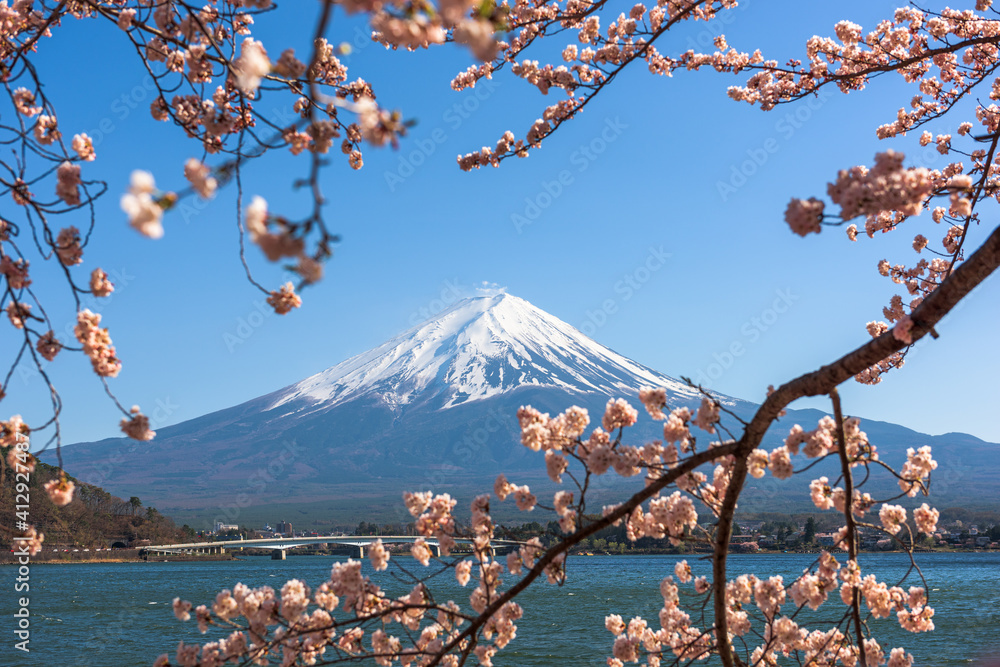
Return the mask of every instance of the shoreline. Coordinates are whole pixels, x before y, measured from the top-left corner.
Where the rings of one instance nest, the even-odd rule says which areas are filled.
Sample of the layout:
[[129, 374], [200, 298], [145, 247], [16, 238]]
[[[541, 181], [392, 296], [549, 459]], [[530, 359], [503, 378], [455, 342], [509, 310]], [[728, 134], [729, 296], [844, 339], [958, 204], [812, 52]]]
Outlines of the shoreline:
[[[29, 559], [30, 565], [65, 565], [105, 563], [109, 564], [132, 563], [151, 563], [176, 562], [180, 563], [237, 561], [242, 562], [257, 558], [266, 559], [264, 555], [247, 556], [240, 558], [225, 553], [225, 555], [207, 555], [203, 557], [150, 558], [128, 557], [89, 559], [78, 558], [61, 559]], [[711, 551], [698, 551], [683, 553], [672, 551], [645, 550], [620, 553], [575, 552], [569, 555], [580, 557], [664, 555], [682, 557], [702, 557], [711, 554]], [[994, 549], [921, 549], [913, 554], [945, 553], [950, 554], [987, 554], [1000, 552]], [[821, 551], [793, 550], [784, 551], [770, 550], [743, 553], [730, 552], [730, 555], [764, 556], [783, 554], [819, 554]], [[344, 554], [317, 554], [304, 553], [288, 555], [293, 558], [310, 557], [336, 557]], [[7, 565], [16, 566], [20, 564], [16, 557], [8, 558], [0, 556], [0, 568]], [[902, 550], [877, 551], [859, 552], [859, 554], [907, 553]], [[394, 554], [394, 556], [408, 556], [408, 554]]]
[[[208, 562], [240, 560], [229, 554], [208, 554], [201, 556], [191, 556], [185, 555], [169, 557], [141, 557], [137, 554], [117, 554], [106, 557], [89, 558], [79, 557], [37, 557], [41, 554], [28, 558], [28, 565], [106, 563], [136, 563], [159, 562]], [[15, 566], [24, 565], [20, 560], [21, 556], [15, 553], [2, 553], [0, 557], [0, 567], [7, 565]]]

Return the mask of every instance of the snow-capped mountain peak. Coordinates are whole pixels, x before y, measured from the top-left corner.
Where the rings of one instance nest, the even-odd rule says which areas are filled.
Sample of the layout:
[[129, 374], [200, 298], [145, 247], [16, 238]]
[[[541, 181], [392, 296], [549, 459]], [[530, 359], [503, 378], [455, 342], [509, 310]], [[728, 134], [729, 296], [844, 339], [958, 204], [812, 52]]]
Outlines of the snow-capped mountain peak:
[[461, 300], [439, 314], [379, 346], [271, 395], [271, 409], [294, 402], [298, 410], [312, 411], [302, 403], [325, 409], [367, 393], [379, 393], [384, 401], [405, 404], [427, 401], [441, 410], [511, 391], [528, 385], [553, 387], [576, 393], [596, 393], [633, 397], [640, 386], [661, 386], [681, 400], [691, 400], [697, 394], [683, 383], [632, 361], [595, 342], [575, 328], [518, 297], [505, 293], [495, 293]]

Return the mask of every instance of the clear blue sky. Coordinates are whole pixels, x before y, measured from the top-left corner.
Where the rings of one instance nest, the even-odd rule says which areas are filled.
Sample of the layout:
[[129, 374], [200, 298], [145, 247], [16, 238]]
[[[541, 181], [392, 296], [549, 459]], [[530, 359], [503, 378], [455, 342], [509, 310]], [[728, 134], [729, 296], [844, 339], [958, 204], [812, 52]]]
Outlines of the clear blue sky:
[[[909, 240], [919, 231], [936, 240], [941, 234], [925, 213], [908, 231], [851, 244], [838, 229], [805, 239], [792, 235], [782, 218], [790, 197], [822, 196], [838, 169], [871, 162], [876, 151], [891, 148], [907, 153], [907, 163], [943, 167], [947, 159], [917, 145], [915, 136], [879, 143], [873, 132], [913, 95], [897, 78], [877, 81], [863, 92], [800, 103], [767, 113], [726, 99], [725, 89], [744, 80], [709, 71], [661, 78], [635, 67], [530, 158], [467, 174], [456, 168], [455, 156], [494, 143], [507, 128], [521, 136], [558, 93], [543, 99], [531, 85], [503, 73], [491, 87], [458, 93], [449, 90], [451, 77], [472, 62], [464, 51], [447, 47], [410, 55], [363, 42], [347, 60], [351, 74], [371, 81], [383, 105], [398, 108], [418, 123], [399, 151], [367, 149], [360, 173], [338, 160], [325, 174], [329, 221], [344, 236], [321, 284], [304, 292], [304, 307], [284, 317], [268, 314], [259, 293], [244, 282], [237, 252], [233, 189], [222, 190], [210, 205], [190, 215], [167, 214], [165, 238], [154, 242], [131, 231], [117, 203], [132, 168], [149, 169], [163, 188], [183, 188], [182, 162], [200, 152], [175, 128], [151, 121], [142, 67], [116, 29], [72, 21], [43, 43], [36, 61], [47, 78], [64, 134], [86, 131], [97, 141], [98, 161], [84, 166], [84, 177], [106, 179], [111, 191], [98, 206], [99, 226], [85, 257], [87, 271], [97, 263], [110, 271], [119, 288], [101, 309], [125, 367], [111, 386], [125, 405], [139, 404], [161, 427], [230, 406], [302, 379], [376, 345], [483, 282], [499, 285], [590, 334], [600, 343], [664, 373], [706, 378], [716, 390], [749, 400], [762, 401], [766, 388], [816, 368], [869, 339], [863, 325], [880, 316], [894, 286], [876, 274], [877, 260], [913, 263]], [[904, 368], [873, 389], [850, 382], [843, 389], [847, 412], [936, 433], [963, 431], [1000, 442], [1000, 427], [988, 407], [997, 405], [1000, 281], [994, 277], [938, 328], [941, 339], [921, 346]], [[804, 41], [814, 34], [830, 35], [837, 20], [850, 18], [868, 30], [898, 3], [793, 3], [752, 1], [737, 9], [725, 29], [731, 45], [781, 60], [804, 55]], [[117, 414], [81, 355], [63, 355], [50, 367], [66, 404], [63, 419], [66, 443], [119, 435]], [[289, 187], [306, 162], [283, 159], [249, 166], [245, 192], [265, 196], [273, 210], [297, 214], [308, 204]], [[308, 37], [300, 26], [303, 9], [289, 3], [254, 29], [274, 57], [290, 45], [305, 53]], [[15, 373], [3, 412], [36, 421], [49, 408], [39, 379]], [[708, 43], [707, 26], [697, 23], [658, 45], [667, 54]], [[261, 282], [276, 288], [286, 277], [252, 248], [249, 255]], [[351, 41], [364, 32], [338, 12], [328, 38]], [[70, 303], [54, 291], [45, 293], [58, 321], [73, 322]], [[669, 254], [657, 271], [644, 270], [648, 259]], [[963, 116], [930, 131], [953, 133]], [[55, 267], [32, 266], [53, 278]], [[827, 408], [827, 400], [798, 404]]]

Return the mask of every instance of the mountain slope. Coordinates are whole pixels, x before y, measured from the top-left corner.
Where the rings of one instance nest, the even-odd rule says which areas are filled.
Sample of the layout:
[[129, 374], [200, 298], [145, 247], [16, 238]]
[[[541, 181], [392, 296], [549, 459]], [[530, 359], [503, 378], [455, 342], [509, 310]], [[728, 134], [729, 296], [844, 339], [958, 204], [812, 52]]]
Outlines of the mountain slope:
[[[346, 514], [385, 505], [400, 509], [401, 490], [433, 487], [460, 497], [488, 489], [499, 472], [514, 473], [523, 481], [545, 481], [542, 458], [520, 446], [516, 410], [525, 403], [554, 414], [574, 404], [587, 408], [597, 423], [609, 398], [626, 397], [634, 403], [639, 386], [665, 386], [670, 406], [699, 403], [697, 392], [678, 381], [632, 361], [595, 342], [571, 326], [512, 295], [498, 294], [462, 300], [442, 313], [375, 348], [302, 381], [251, 401], [159, 430], [154, 442], [139, 444], [119, 438], [64, 447], [65, 468], [85, 481], [104, 485], [120, 495], [138, 495], [190, 523], [197, 517], [207, 524], [220, 516], [231, 522], [269, 505], [295, 506], [328, 502], [329, 512]], [[905, 449], [931, 438], [894, 425], [877, 426], [896, 464]], [[774, 480], [767, 476], [745, 500], [750, 504], [771, 502], [794, 491], [788, 484], [770, 488]], [[769, 446], [775, 446], [794, 420], [812, 429], [822, 412], [793, 412], [768, 437]], [[630, 435], [636, 443], [659, 437], [661, 426], [644, 417]], [[718, 398], [728, 409], [746, 418], [757, 406], [721, 394]], [[955, 436], [965, 453], [997, 451], [995, 445], [971, 443], [970, 436]], [[611, 492], [610, 477], [600, 479], [599, 491]]]

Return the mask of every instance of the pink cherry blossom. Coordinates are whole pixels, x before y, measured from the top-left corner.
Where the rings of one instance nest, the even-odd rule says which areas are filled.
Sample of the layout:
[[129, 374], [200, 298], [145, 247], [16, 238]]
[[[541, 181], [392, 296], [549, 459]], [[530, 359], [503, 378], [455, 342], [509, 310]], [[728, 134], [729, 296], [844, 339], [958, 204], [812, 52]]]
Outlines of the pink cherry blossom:
[[144, 235], [150, 238], [157, 239], [163, 237], [163, 228], [162, 223], [163, 209], [151, 195], [155, 190], [152, 174], [142, 171], [136, 171], [132, 173], [130, 191], [121, 198], [121, 209], [128, 214], [130, 225]]
[[553, 450], [548, 450], [545, 454], [545, 462], [548, 476], [555, 482], [561, 483], [561, 476], [566, 470], [568, 466], [568, 462], [563, 455]]
[[95, 268], [91, 273], [90, 284], [90, 288], [95, 297], [104, 297], [110, 295], [114, 290], [114, 286], [110, 281], [106, 272], [99, 268]]
[[65, 266], [73, 266], [82, 263], [82, 255], [83, 253], [79, 231], [76, 227], [71, 227], [61, 229], [55, 242], [55, 251], [61, 263]]
[[906, 511], [902, 506], [883, 504], [879, 512], [879, 517], [883, 527], [887, 531], [892, 534], [898, 533], [901, 529], [906, 520]]
[[51, 501], [58, 506], [64, 506], [71, 503], [75, 487], [75, 483], [64, 476], [63, 477], [46, 482], [43, 486]]
[[8, 255], [4, 255], [0, 260], [0, 273], [5, 276], [11, 289], [18, 290], [22, 289], [30, 285], [32, 281], [29, 276], [28, 269], [29, 264], [27, 260], [22, 259], [14, 260]]
[[608, 401], [602, 421], [602, 426], [606, 432], [611, 432], [619, 428], [629, 427], [636, 423], [638, 414], [636, 410], [623, 399], [619, 398], [620, 399]]
[[15, 90], [12, 98], [18, 113], [28, 117], [32, 117], [41, 113], [42, 109], [40, 106], [34, 106], [36, 99], [34, 93], [24, 87], [20, 87]]
[[913, 512], [914, 519], [918, 530], [924, 534], [931, 535], [935, 534], [938, 519], [940, 515], [938, 510], [930, 507], [927, 503], [923, 503], [920, 507], [916, 508]]
[[85, 133], [75, 135], [71, 144], [73, 149], [81, 160], [86, 161], [94, 161], [96, 158], [92, 139]]
[[381, 539], [379, 539], [369, 546], [369, 555], [373, 568], [377, 571], [381, 571], [387, 569], [390, 556], [389, 551], [384, 547]]
[[904, 315], [892, 329], [893, 337], [902, 342], [908, 344], [912, 344], [913, 342], [911, 331], [913, 323], [909, 315]]
[[516, 503], [519, 510], [524, 511], [532, 511], [534, 508], [537, 502], [536, 496], [532, 493], [527, 485], [523, 485], [519, 486], [515, 486], [512, 492]]
[[295, 293], [294, 286], [291, 282], [286, 282], [279, 290], [270, 292], [266, 300], [269, 305], [280, 315], [286, 314], [294, 308], [300, 307], [302, 303], [301, 298]]
[[804, 237], [810, 233], [819, 233], [821, 229], [821, 224], [823, 217], [824, 203], [814, 198], [808, 200], [792, 199], [786, 210], [785, 219], [792, 231]]
[[132, 406], [130, 418], [122, 419], [120, 423], [121, 429], [127, 436], [135, 440], [142, 441], [147, 441], [152, 440], [155, 436], [155, 431], [151, 431], [148, 417], [142, 414], [138, 406]]
[[203, 164], [195, 158], [191, 158], [185, 163], [184, 170], [185, 178], [190, 182], [197, 193], [203, 198], [207, 199], [213, 196], [217, 188], [217, 180], [211, 176], [212, 171], [208, 166]]
[[421, 565], [428, 566], [430, 559], [433, 555], [425, 540], [422, 538], [418, 538], [413, 544], [411, 548], [411, 554]]
[[467, 560], [463, 560], [456, 565], [455, 573], [456, 579], [461, 586], [466, 586], [470, 579], [472, 561]]
[[666, 391], [664, 388], [659, 388], [641, 387], [639, 394], [640, 399], [650, 416], [658, 420], [666, 419], [666, 415], [661, 410], [667, 406]]
[[36, 344], [36, 348], [40, 355], [48, 361], [52, 361], [63, 347], [62, 343], [56, 338], [54, 332], [51, 330], [39, 337]]
[[103, 377], [116, 377], [120, 371], [122, 365], [117, 356], [107, 329], [98, 327], [101, 321], [101, 315], [93, 313], [88, 309], [84, 309], [77, 314], [77, 323], [74, 329], [74, 334], [83, 347], [84, 353], [90, 358], [95, 373]]
[[55, 117], [50, 115], [41, 115], [36, 122], [34, 129], [34, 137], [41, 145], [51, 145], [61, 138], [61, 133], [57, 127], [57, 122]]
[[184, 601], [179, 598], [174, 598], [172, 604], [174, 615], [181, 621], [186, 621], [190, 620], [190, 611], [192, 608], [192, 602]]
[[248, 37], [241, 43], [241, 55], [233, 64], [233, 69], [236, 76], [236, 85], [244, 93], [251, 96], [255, 94], [263, 78], [271, 72], [271, 63], [264, 48], [260, 42]]
[[18, 546], [18, 550], [23, 549], [27, 551], [29, 555], [33, 556], [38, 554], [41, 550], [45, 537], [44, 533], [39, 532], [34, 526], [28, 526], [27, 528], [15, 533], [15, 539]]
[[719, 405], [714, 401], [707, 397], [703, 397], [701, 404], [694, 418], [693, 423], [701, 429], [709, 433], [715, 433], [715, 424], [719, 422]]
[[67, 204], [71, 206], [77, 206], [81, 202], [80, 198], [79, 185], [81, 184], [80, 171], [80, 167], [69, 162], [63, 162], [57, 170], [57, 176], [56, 195]]

